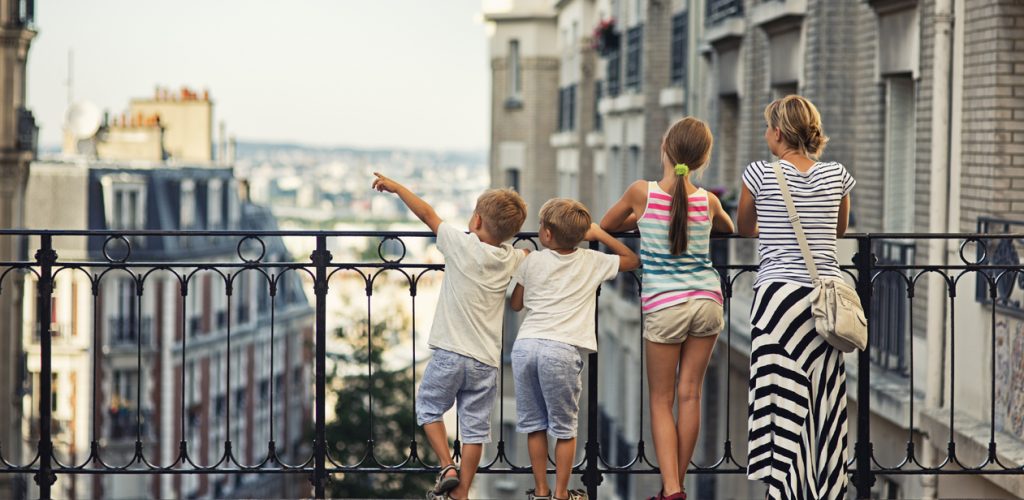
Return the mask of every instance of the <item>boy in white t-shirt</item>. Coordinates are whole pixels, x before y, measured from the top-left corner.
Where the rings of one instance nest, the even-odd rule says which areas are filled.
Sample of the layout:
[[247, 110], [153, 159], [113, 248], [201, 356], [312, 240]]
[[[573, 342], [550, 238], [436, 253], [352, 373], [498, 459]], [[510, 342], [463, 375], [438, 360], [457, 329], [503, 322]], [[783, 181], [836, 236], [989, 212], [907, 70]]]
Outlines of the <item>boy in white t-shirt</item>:
[[[547, 201], [540, 211], [539, 239], [545, 250], [531, 253], [515, 271], [516, 286], [511, 300], [514, 311], [526, 308], [525, 319], [521, 325], [511, 354], [518, 416], [517, 432], [528, 433], [528, 447], [536, 488], [527, 492], [528, 499], [584, 499], [588, 496], [581, 490], [567, 490], [575, 453], [583, 354], [597, 351], [595, 327], [596, 292], [602, 282], [612, 279], [620, 272], [636, 269], [641, 261], [634, 252], [592, 222], [587, 208], [576, 200], [558, 198]], [[555, 451], [556, 482], [553, 492], [548, 486], [546, 475], [548, 452], [548, 433], [557, 440]], [[604, 243], [615, 255], [575, 247], [584, 239]]]
[[[505, 296], [513, 272], [526, 256], [527, 251], [514, 248], [505, 242], [519, 231], [526, 217], [526, 204], [512, 189], [489, 189], [479, 197], [466, 234], [440, 219], [431, 206], [400, 184], [376, 172], [373, 189], [396, 194], [437, 236], [437, 246], [445, 258], [445, 272], [428, 344], [434, 351], [419, 388], [416, 407], [417, 421], [423, 428], [431, 447], [437, 455], [442, 467], [430, 496], [438, 498], [466, 498], [481, 457], [483, 444], [490, 441], [490, 417], [497, 390], [497, 375], [500, 362], [501, 334]], [[442, 415], [456, 402], [463, 442], [461, 472], [452, 462]]]

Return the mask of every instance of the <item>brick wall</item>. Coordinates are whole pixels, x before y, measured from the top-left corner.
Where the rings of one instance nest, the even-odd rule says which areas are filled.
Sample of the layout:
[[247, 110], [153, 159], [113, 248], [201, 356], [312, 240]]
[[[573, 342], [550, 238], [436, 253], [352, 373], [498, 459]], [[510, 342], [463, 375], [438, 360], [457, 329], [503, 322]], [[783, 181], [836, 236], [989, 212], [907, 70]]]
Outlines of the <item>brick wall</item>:
[[669, 124], [668, 111], [660, 105], [660, 91], [670, 85], [671, 51], [671, 22], [672, 16], [671, 3], [658, 0], [647, 0], [646, 19], [645, 18], [642, 63], [644, 100], [645, 104], [644, 125], [644, 141], [641, 153], [641, 170], [646, 179], [660, 179], [662, 175], [661, 152], [661, 140]]
[[987, 216], [1024, 220], [1024, 169], [1024, 3], [1013, 0], [986, 1], [974, 0], [966, 4], [963, 100], [961, 190], [961, 231], [976, 231], [978, 217]]
[[499, 160], [499, 145], [505, 141], [522, 141], [526, 146], [525, 160], [521, 174], [521, 193], [528, 205], [528, 216], [522, 230], [532, 231], [537, 229], [537, 212], [543, 202], [557, 194], [557, 172], [555, 160], [555, 150], [550, 145], [551, 134], [555, 132], [557, 123], [558, 101], [559, 63], [557, 58], [541, 57], [524, 57], [521, 61], [522, 107], [506, 107], [508, 72], [505, 58], [492, 59], [492, 108], [490, 166], [492, 184], [504, 186], [505, 178]]
[[884, 174], [881, 166], [884, 160], [884, 89], [876, 79], [877, 27], [877, 18], [872, 8], [867, 3], [858, 3], [855, 12], [856, 25], [854, 38], [854, 74], [848, 76], [854, 84], [854, 106], [849, 113], [856, 118], [851, 128], [856, 147], [852, 148], [845, 165], [858, 182], [852, 196], [852, 214], [855, 224], [854, 229], [861, 232], [879, 232], [882, 228]]

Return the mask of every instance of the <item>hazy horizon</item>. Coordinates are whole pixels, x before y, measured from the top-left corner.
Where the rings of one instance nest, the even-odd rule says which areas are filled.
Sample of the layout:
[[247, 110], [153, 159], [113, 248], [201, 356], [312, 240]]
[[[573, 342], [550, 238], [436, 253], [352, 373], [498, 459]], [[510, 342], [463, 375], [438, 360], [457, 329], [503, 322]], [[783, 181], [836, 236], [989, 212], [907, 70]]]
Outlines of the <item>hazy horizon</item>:
[[383, 0], [367, 3], [318, 0], [296, 3], [185, 0], [172, 4], [95, 0], [87, 3], [70, 0], [42, 0], [35, 6], [38, 34], [29, 51], [27, 100], [40, 128], [40, 145], [49, 149], [62, 143], [62, 126], [68, 102], [68, 51], [73, 50], [73, 101], [88, 100], [115, 116], [126, 109], [131, 98], [150, 97], [158, 85], [175, 91], [185, 85], [197, 90], [209, 89], [215, 107], [214, 130], [222, 120], [239, 142], [292, 144], [314, 148], [337, 148], [476, 152], [488, 150], [490, 75], [485, 27], [479, 19], [480, 0], [425, 2], [414, 0]]

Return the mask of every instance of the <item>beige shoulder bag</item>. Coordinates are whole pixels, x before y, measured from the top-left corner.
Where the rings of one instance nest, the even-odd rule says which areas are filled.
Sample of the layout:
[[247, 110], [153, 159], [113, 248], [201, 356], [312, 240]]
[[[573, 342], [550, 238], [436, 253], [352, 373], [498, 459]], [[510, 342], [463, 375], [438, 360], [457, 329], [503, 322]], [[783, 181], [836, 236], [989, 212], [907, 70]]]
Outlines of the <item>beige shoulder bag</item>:
[[867, 345], [867, 323], [860, 299], [854, 288], [840, 278], [820, 277], [795, 206], [779, 162], [775, 161], [772, 166], [789, 213], [789, 219], [792, 224], [812, 281], [813, 289], [809, 296], [816, 330], [829, 344], [845, 353], [857, 349], [864, 350]]

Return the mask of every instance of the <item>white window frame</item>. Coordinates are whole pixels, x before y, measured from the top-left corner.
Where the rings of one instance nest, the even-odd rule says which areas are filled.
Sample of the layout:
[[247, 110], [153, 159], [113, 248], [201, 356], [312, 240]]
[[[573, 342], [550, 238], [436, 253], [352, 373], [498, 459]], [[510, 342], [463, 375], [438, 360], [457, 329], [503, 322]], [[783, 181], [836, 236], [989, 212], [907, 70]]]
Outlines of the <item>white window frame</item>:
[[[112, 230], [140, 230], [145, 228], [146, 222], [146, 178], [140, 175], [123, 173], [103, 176], [100, 181], [104, 199], [104, 211], [106, 226]], [[134, 206], [126, 206], [127, 200], [134, 195]]]
[[207, 229], [222, 229], [224, 224], [223, 203], [223, 189], [224, 183], [222, 179], [218, 178], [210, 178], [207, 183]]
[[194, 229], [196, 226], [196, 210], [197, 206], [195, 192], [195, 181], [191, 179], [182, 179], [180, 183], [180, 220], [179, 229], [184, 230]]
[[519, 39], [513, 39], [509, 41], [508, 65], [509, 67], [508, 97], [512, 99], [518, 100], [522, 98], [522, 90], [521, 45]]

